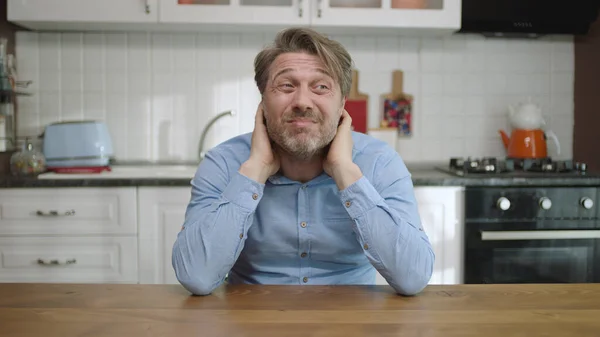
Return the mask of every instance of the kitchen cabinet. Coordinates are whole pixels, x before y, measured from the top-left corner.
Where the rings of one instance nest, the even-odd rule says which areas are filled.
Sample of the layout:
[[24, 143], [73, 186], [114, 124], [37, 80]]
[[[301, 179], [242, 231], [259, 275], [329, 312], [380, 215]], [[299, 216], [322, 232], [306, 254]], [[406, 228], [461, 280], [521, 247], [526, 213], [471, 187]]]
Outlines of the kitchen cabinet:
[[137, 238], [133, 236], [103, 236], [99, 237], [79, 236], [71, 236], [49, 237], [39, 235], [22, 237], [0, 237], [0, 254], [2, 261], [0, 268], [0, 282], [45, 283], [137, 283], [138, 279], [137, 262]]
[[310, 0], [187, 0], [160, 0], [160, 10], [159, 21], [163, 23], [196, 24], [216, 24], [223, 25], [227, 24], [246, 25], [277, 25], [281, 26], [294, 25], [308, 25], [310, 21], [309, 4]]
[[[139, 228], [140, 246], [140, 283], [178, 283], [171, 264], [171, 255], [174, 242], [184, 220], [186, 207], [190, 198], [190, 188], [158, 187], [139, 187], [139, 204], [138, 209], [140, 224]], [[436, 256], [434, 270], [430, 284], [462, 284], [462, 265], [463, 187], [445, 187], [428, 186], [414, 188], [424, 229], [428, 235]], [[377, 273], [376, 284], [388, 284], [381, 275]]]
[[181, 229], [185, 218], [185, 210], [190, 200], [191, 192], [190, 187], [138, 187], [139, 237], [139, 253], [140, 258], [139, 265], [140, 270], [139, 277], [140, 284], [174, 284], [178, 283], [171, 263], [172, 249], [177, 236]]
[[[428, 186], [426, 187], [415, 187], [415, 193], [423, 228], [428, 236], [436, 257], [432, 276], [429, 284], [463, 284], [463, 229], [464, 223], [463, 219], [464, 191], [463, 187], [443, 186]], [[384, 278], [378, 273], [375, 284], [387, 284]]]
[[407, 29], [407, 31], [424, 30], [441, 32], [446, 31], [455, 31], [460, 28], [461, 8], [461, 0], [160, 0], [160, 11], [159, 22], [166, 23], [206, 24], [218, 23], [222, 25], [231, 24], [244, 24], [270, 26], [308, 25], [326, 31], [347, 33], [353, 29], [359, 32], [367, 28]]
[[95, 188], [73, 187], [69, 188], [24, 188], [2, 189], [0, 195], [0, 282], [53, 282], [138, 283], [137, 214], [137, 195], [135, 187]]
[[120, 188], [74, 188], [54, 188], [50, 189], [36, 188], [25, 188], [3, 189], [0, 195], [0, 206], [2, 210], [0, 220], [0, 235], [136, 235], [137, 231], [136, 196], [136, 187]]
[[361, 28], [389, 28], [407, 32], [419, 30], [439, 32], [451, 32], [460, 29], [461, 9], [461, 0], [313, 0], [314, 8], [312, 12], [311, 25], [320, 28], [352, 27]]
[[158, 23], [158, 0], [36, 0], [7, 0], [7, 20], [16, 23], [28, 28], [44, 30], [61, 29], [91, 30], [104, 29], [125, 29], [134, 28], [136, 24]]
[[[172, 247], [184, 221], [185, 213], [191, 194], [191, 187], [109, 187], [103, 188], [72, 187], [68, 188], [24, 188], [2, 189], [0, 200], [0, 282], [85, 282], [110, 283], [178, 284], [171, 262]], [[428, 235], [436, 255], [434, 271], [430, 284], [462, 284], [463, 187], [416, 186], [415, 192], [424, 229]], [[378, 274], [376, 284], [387, 284], [382, 276]]]
[[8, 20], [31, 29], [44, 30], [52, 29], [75, 30], [142, 30], [165, 31], [197, 31], [201, 30], [239, 32], [272, 30], [292, 26], [310, 26], [325, 32], [338, 33], [361, 33], [371, 30], [381, 33], [388, 32], [393, 34], [434, 33], [444, 34], [456, 31], [460, 28], [461, 12], [461, 0], [143, 0], [127, 1], [109, 0], [105, 1], [87, 0], [8, 0]]

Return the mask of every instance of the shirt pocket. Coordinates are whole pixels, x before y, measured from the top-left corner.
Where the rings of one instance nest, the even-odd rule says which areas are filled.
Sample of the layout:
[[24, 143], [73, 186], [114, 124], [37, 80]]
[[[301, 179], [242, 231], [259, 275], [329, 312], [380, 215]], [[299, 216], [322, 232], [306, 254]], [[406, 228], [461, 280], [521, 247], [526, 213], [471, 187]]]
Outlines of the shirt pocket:
[[332, 221], [339, 222], [347, 221], [352, 222], [352, 218], [350, 216], [347, 211], [341, 203], [338, 204], [334, 203], [325, 203], [321, 215], [322, 220], [328, 220]]
[[313, 234], [312, 243], [313, 258], [316, 260], [343, 263], [341, 264], [355, 263], [357, 254], [362, 254], [361, 247], [359, 243], [354, 229], [355, 225], [353, 220], [343, 208], [342, 212], [338, 211], [334, 213], [330, 213], [317, 220]]
[[[317, 222], [320, 222], [323, 229], [323, 235], [329, 240], [336, 238], [340, 241], [349, 240], [355, 240], [355, 234], [354, 229], [355, 225], [354, 221], [350, 216], [343, 205], [339, 204], [331, 204], [329, 203], [324, 205], [320, 219], [317, 219]], [[348, 243], [342, 243], [343, 246]]]

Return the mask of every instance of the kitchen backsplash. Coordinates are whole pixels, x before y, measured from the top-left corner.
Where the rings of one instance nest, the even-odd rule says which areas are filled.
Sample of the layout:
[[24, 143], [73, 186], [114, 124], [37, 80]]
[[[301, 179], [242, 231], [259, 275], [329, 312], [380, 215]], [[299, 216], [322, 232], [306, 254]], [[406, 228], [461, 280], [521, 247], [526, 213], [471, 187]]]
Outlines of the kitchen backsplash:
[[[19, 80], [32, 80], [33, 96], [19, 97], [19, 136], [39, 135], [47, 124], [61, 120], [97, 119], [106, 121], [112, 134], [117, 160], [195, 160], [201, 131], [211, 117], [225, 110], [235, 110], [235, 116], [221, 119], [213, 127], [207, 138], [207, 146], [211, 147], [235, 135], [252, 131], [254, 116], [259, 97], [253, 78], [253, 59], [257, 52], [272, 39], [274, 34], [166, 33], [50, 33], [18, 32], [16, 38], [17, 68]], [[504, 151], [497, 129], [508, 128], [507, 105], [530, 99], [542, 106], [548, 126], [555, 131], [561, 143], [560, 156], [550, 149], [555, 158], [570, 158], [572, 154], [574, 57], [573, 42], [571, 38], [551, 38], [533, 40], [486, 39], [477, 35], [460, 35], [442, 39], [396, 37], [336, 36], [349, 50], [359, 71], [359, 90], [369, 95], [369, 126], [375, 129], [379, 125], [380, 109], [379, 96], [391, 90], [391, 72], [399, 68], [405, 72], [405, 92], [414, 95], [414, 136], [398, 141], [397, 150], [407, 162], [446, 160], [452, 156], [504, 156]]]

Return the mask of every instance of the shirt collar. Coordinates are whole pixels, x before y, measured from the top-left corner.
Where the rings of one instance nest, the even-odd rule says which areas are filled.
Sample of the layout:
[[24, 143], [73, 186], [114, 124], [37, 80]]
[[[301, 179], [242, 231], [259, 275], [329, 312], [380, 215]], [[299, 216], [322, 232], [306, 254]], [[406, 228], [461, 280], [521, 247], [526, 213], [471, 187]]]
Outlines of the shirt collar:
[[319, 175], [311, 180], [305, 183], [304, 184], [298, 181], [292, 180], [284, 176], [279, 172], [267, 178], [271, 184], [278, 185], [306, 185], [308, 186], [315, 185], [327, 180], [332, 179], [330, 176], [323, 172]]

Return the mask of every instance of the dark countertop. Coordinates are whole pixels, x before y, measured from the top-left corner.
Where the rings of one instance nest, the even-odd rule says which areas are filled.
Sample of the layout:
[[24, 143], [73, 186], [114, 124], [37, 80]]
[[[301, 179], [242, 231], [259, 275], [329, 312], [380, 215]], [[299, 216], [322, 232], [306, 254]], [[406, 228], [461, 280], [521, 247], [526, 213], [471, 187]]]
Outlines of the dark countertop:
[[[554, 175], [531, 177], [527, 178], [506, 176], [498, 177], [483, 176], [475, 174], [463, 177], [458, 176], [443, 172], [435, 168], [444, 165], [428, 164], [407, 164], [415, 186], [486, 186], [490, 187], [527, 186], [600, 186], [600, 173], [589, 173], [585, 175]], [[8, 176], [0, 176], [0, 188], [36, 188], [59, 187], [123, 187], [127, 186], [184, 187], [190, 186], [190, 178], [141, 178], [107, 179], [93, 178], [71, 179], [53, 179], [19, 178]]]
[[520, 177], [507, 175], [494, 177], [476, 174], [471, 174], [467, 176], [458, 176], [443, 172], [437, 169], [433, 166], [417, 166], [413, 167], [409, 166], [415, 186], [473, 186], [496, 187], [525, 186], [562, 186], [566, 187], [577, 186], [584, 186], [589, 187], [596, 186], [600, 186], [600, 173], [589, 173], [585, 175], [576, 175], [566, 174], [562, 175], [550, 174], [544, 176], [526, 177]]

